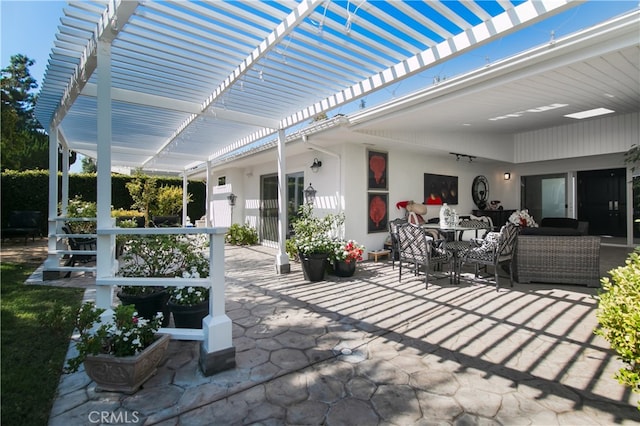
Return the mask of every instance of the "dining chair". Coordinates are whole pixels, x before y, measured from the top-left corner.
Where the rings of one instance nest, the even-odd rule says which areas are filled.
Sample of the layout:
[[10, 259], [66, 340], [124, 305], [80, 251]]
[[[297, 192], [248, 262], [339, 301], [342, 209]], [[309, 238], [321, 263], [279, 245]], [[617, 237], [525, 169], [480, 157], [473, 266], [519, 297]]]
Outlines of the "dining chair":
[[500, 265], [509, 262], [510, 287], [513, 287], [513, 261], [519, 227], [510, 223], [503, 226], [499, 232], [490, 232], [483, 238], [471, 239], [469, 248], [460, 254], [460, 259], [461, 265], [466, 264], [473, 264], [475, 267], [475, 273], [474, 278], [478, 279], [478, 270], [480, 265], [493, 266], [496, 288], [499, 289], [499, 269]]
[[399, 240], [398, 231], [399, 227], [409, 222], [406, 219], [398, 218], [389, 222], [389, 232], [391, 240], [391, 251], [390, 255], [392, 262], [392, 269], [396, 268], [395, 267], [395, 261], [399, 259]]
[[433, 237], [429, 236], [420, 226], [408, 223], [398, 227], [399, 247], [399, 281], [401, 281], [402, 275], [403, 264], [412, 265], [414, 274], [416, 277], [422, 270], [425, 275], [425, 288], [428, 288], [428, 278], [431, 265], [440, 264], [447, 264], [448, 275], [451, 282], [451, 261], [452, 257], [451, 253], [444, 248], [443, 241], [434, 242]]

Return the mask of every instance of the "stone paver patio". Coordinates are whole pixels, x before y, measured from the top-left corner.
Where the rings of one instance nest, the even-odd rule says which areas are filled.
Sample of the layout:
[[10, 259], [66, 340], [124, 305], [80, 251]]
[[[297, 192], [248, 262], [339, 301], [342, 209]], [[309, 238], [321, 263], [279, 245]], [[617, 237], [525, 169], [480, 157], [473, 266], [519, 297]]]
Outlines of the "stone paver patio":
[[[233, 321], [233, 339], [237, 352], [235, 369], [205, 378], [198, 368], [198, 342], [172, 341], [166, 358], [158, 373], [133, 395], [95, 391], [95, 386], [82, 371], [62, 377], [49, 425], [93, 424], [96, 416], [106, 413], [122, 423], [151, 425], [320, 424], [334, 425], [419, 424], [585, 425], [640, 424], [637, 397], [611, 377], [621, 365], [605, 341], [591, 332], [596, 325], [594, 289], [578, 286], [537, 284], [509, 286], [506, 277], [499, 292], [490, 284], [470, 281], [471, 275], [464, 275], [460, 285], [450, 285], [447, 279], [432, 281], [426, 291], [423, 278], [405, 274], [399, 283], [397, 270], [387, 262], [363, 262], [353, 278], [327, 277], [326, 282], [305, 282], [299, 264], [293, 262], [291, 274], [277, 275], [273, 264], [274, 250], [263, 247], [226, 247], [227, 286], [227, 313]], [[87, 287], [91, 298], [92, 280], [83, 277], [69, 279]]]

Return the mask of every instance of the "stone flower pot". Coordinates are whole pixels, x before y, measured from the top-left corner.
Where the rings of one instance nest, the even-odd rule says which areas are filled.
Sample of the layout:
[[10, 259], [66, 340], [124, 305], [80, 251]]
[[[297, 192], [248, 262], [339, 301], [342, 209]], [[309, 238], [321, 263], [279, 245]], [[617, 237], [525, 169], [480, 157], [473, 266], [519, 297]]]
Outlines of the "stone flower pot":
[[136, 392], [142, 385], [146, 381], [156, 373], [157, 367], [162, 361], [171, 338], [170, 334], [157, 334], [157, 340], [137, 355], [124, 357], [117, 357], [108, 354], [88, 355], [84, 361], [85, 373], [97, 384], [96, 391], [112, 391], [130, 394]]

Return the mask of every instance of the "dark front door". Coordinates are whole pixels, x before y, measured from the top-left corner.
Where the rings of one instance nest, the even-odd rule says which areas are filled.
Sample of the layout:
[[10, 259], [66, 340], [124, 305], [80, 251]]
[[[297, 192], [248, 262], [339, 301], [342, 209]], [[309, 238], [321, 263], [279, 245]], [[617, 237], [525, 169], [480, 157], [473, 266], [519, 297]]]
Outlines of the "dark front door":
[[261, 241], [268, 242], [277, 243], [278, 239], [278, 176], [277, 175], [266, 175], [261, 177], [260, 217], [260, 229], [259, 236]]
[[[264, 242], [278, 243], [278, 177], [275, 173], [274, 175], [266, 175], [261, 177], [260, 232], [260, 239]], [[286, 196], [287, 212], [287, 223], [286, 225], [287, 233], [286, 237], [289, 237], [291, 219], [297, 215], [298, 207], [303, 203], [304, 175], [300, 173], [287, 174], [287, 192]]]
[[615, 237], [626, 237], [626, 168], [616, 169], [598, 170], [578, 172], [577, 198], [578, 206], [578, 220], [589, 222], [589, 234], [594, 235], [605, 235]]

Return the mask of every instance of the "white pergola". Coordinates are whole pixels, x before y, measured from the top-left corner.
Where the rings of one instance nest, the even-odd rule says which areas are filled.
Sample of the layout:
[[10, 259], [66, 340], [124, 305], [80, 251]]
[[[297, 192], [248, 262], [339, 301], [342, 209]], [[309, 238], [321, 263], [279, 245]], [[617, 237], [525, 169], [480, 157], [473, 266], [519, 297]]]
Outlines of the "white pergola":
[[[147, 170], [178, 172], [186, 176], [189, 172], [231, 154], [254, 147], [278, 134], [279, 211], [285, 213], [285, 146], [286, 132], [322, 113], [357, 100], [496, 39], [581, 3], [570, 0], [421, 1], [312, 0], [288, 1], [146, 1], [98, 0], [70, 2], [62, 19], [36, 107], [36, 117], [50, 133], [50, 170], [57, 171], [58, 145], [98, 160], [98, 223], [97, 304], [109, 308], [114, 284], [122, 284], [122, 278], [114, 279], [114, 235], [127, 232], [113, 227], [110, 217], [110, 171], [112, 166], [142, 167]], [[231, 322], [224, 312], [224, 230], [212, 228], [183, 229], [175, 232], [202, 232], [211, 236], [211, 278], [195, 285], [210, 285], [212, 289], [210, 312], [201, 331], [174, 331], [177, 336], [203, 340], [203, 352], [211, 356], [227, 356], [231, 345]], [[54, 253], [61, 218], [57, 217], [57, 181], [53, 172], [49, 187], [50, 253]], [[284, 217], [280, 217], [278, 268], [284, 272], [289, 263], [284, 250]], [[134, 285], [157, 285], [157, 279], [130, 279]], [[65, 163], [62, 193], [68, 195]], [[181, 285], [167, 281], [161, 285]]]

